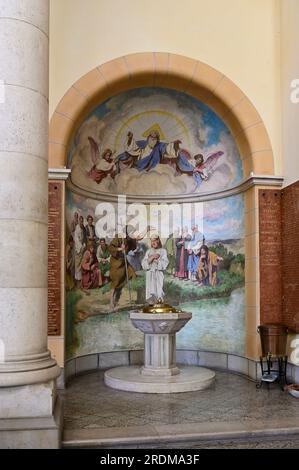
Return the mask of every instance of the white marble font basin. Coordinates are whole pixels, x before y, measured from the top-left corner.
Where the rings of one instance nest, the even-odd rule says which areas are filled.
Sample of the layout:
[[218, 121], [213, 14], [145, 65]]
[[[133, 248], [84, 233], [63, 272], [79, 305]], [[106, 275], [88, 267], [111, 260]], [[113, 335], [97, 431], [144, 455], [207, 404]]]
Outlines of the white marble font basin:
[[192, 317], [192, 313], [188, 312], [168, 313], [145, 313], [140, 311], [130, 312], [130, 318], [134, 326], [142, 332], [146, 334], [172, 334], [176, 333], [182, 329], [185, 325]]

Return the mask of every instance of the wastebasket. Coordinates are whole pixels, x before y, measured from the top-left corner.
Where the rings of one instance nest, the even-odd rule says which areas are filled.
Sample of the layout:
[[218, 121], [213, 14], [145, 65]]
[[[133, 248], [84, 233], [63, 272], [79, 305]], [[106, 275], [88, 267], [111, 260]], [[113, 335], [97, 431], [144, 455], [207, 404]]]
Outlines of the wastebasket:
[[288, 330], [288, 326], [281, 324], [276, 324], [266, 324], [258, 326], [258, 331], [260, 335], [261, 340], [262, 352], [262, 356], [265, 357], [269, 355], [276, 356], [286, 356], [286, 349]]

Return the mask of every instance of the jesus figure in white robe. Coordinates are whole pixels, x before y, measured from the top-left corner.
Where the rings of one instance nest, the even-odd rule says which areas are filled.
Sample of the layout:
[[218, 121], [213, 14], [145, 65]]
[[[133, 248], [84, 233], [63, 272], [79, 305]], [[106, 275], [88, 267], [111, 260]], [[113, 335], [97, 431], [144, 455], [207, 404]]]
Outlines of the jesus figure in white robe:
[[144, 258], [142, 262], [142, 267], [146, 272], [146, 301], [149, 302], [154, 301], [163, 300], [165, 295], [163, 290], [164, 274], [169, 262], [166, 249], [162, 248], [162, 244], [158, 235], [153, 235], [151, 238], [151, 247], [146, 253]]

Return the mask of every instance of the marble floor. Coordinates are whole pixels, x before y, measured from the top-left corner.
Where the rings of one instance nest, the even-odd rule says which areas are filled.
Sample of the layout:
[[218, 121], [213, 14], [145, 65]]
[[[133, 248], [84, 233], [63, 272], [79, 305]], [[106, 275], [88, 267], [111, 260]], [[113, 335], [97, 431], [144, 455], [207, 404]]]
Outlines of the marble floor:
[[299, 448], [299, 401], [280, 389], [278, 385], [272, 384], [269, 391], [266, 386], [256, 390], [255, 383], [243, 377], [225, 372], [217, 372], [215, 383], [212, 387], [204, 391], [162, 395], [133, 393], [117, 391], [106, 387], [103, 381], [103, 372], [95, 372], [72, 379], [66, 390], [62, 392], [65, 403], [64, 428], [64, 447], [87, 447], [92, 446], [108, 448], [114, 446], [129, 447], [150, 446], [165, 448], [184, 447], [193, 448], [216, 447], [259, 447], [263, 445], [267, 447], [280, 447]]

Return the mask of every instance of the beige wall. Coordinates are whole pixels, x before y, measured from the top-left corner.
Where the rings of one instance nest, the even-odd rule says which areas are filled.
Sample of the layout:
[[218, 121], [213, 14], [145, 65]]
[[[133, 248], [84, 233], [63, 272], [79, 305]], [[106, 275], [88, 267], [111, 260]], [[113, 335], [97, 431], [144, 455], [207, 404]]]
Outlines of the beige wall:
[[[282, 114], [283, 118], [282, 137], [282, 150], [284, 158], [284, 165], [285, 185], [289, 185], [299, 179], [299, 102], [296, 104], [291, 102], [290, 96], [292, 91], [291, 82], [295, 79], [299, 79], [299, 0], [283, 0], [282, 4], [281, 13], [282, 34], [281, 37], [281, 76], [282, 98]], [[297, 98], [299, 97], [299, 93], [297, 93]]]
[[53, 113], [59, 101], [72, 84], [91, 69], [119, 56], [136, 52], [155, 51], [162, 51], [180, 54], [205, 62], [219, 70], [236, 83], [255, 105], [263, 120], [269, 133], [274, 152], [276, 174], [282, 174], [281, 164], [280, 77], [279, 69], [280, 63], [279, 33], [280, 23], [280, 0], [187, 0], [183, 3], [178, 0], [152, 0], [148, 2], [141, 0], [50, 0], [51, 8], [50, 41], [50, 116]]

